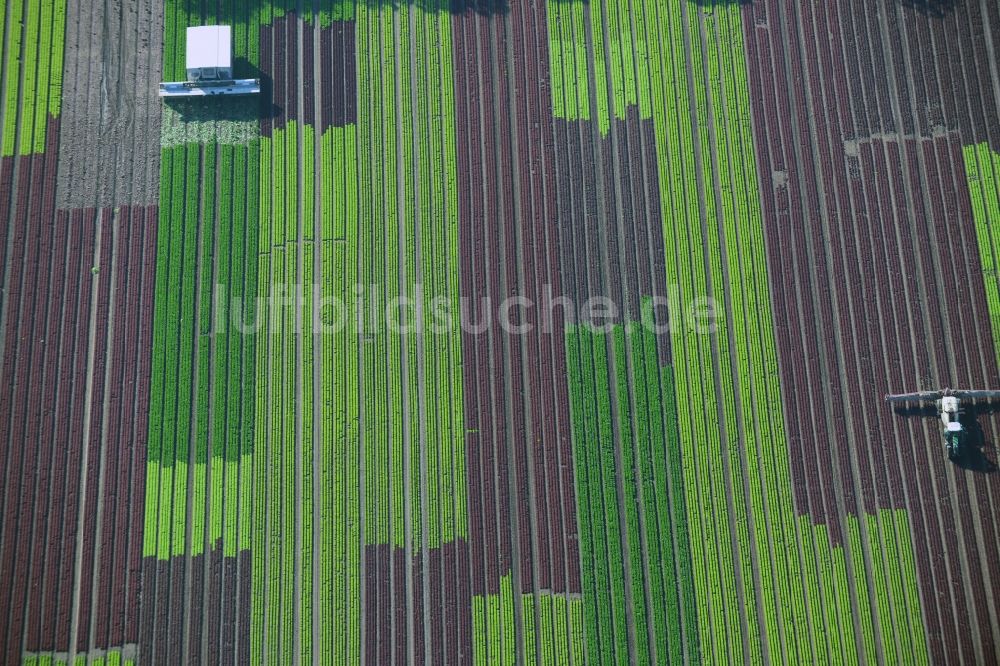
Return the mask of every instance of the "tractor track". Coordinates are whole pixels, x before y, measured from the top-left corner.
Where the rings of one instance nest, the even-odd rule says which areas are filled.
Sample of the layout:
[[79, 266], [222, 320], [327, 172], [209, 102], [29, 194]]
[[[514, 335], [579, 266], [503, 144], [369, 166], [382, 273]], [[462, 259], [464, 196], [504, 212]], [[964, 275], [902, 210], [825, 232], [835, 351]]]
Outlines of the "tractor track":
[[[312, 285], [305, 283], [305, 266], [304, 217], [305, 206], [313, 204], [304, 200], [305, 183], [304, 142], [302, 129], [297, 127], [296, 136], [297, 145], [296, 212], [296, 231], [298, 240], [295, 254], [297, 283], [296, 287], [295, 338], [295, 390], [294, 394], [295, 408], [294, 474], [295, 498], [293, 534], [294, 552], [293, 616], [292, 663], [296, 666], [302, 664], [303, 586], [303, 500], [304, 466], [303, 453], [305, 444], [304, 421], [303, 412], [307, 408], [304, 397], [304, 335], [312, 336], [312, 321], [304, 321], [302, 298], [311, 297]], [[296, 111], [298, 118], [306, 118], [305, 109], [304, 44], [303, 33], [307, 27], [301, 17], [303, 13], [303, 0], [298, 0], [294, 28], [296, 32], [295, 47], [295, 66], [298, 90], [295, 101], [297, 105]], [[315, 412], [314, 403], [307, 406]]]
[[[415, 637], [413, 561], [415, 546], [413, 539], [412, 438], [410, 413], [412, 401], [419, 400], [418, 396], [411, 396], [409, 390], [411, 385], [408, 347], [408, 333], [389, 343], [399, 344], [399, 351], [401, 372], [400, 380], [402, 400], [400, 408], [403, 415], [402, 440], [397, 442], [390, 441], [390, 446], [400, 447], [402, 460], [403, 524], [404, 569], [402, 581], [394, 581], [394, 585], [402, 585], [392, 590], [393, 604], [402, 596], [405, 612], [404, 651], [407, 663], [415, 663]], [[396, 285], [388, 285], [395, 293], [403, 295], [408, 293], [406, 246], [405, 213], [408, 207], [402, 185], [406, 178], [406, 164], [404, 158], [404, 140], [401, 108], [404, 103], [402, 96], [402, 72], [398, 55], [393, 60], [394, 108], [397, 112], [395, 125], [397, 210], [396, 230], [398, 246], [396, 258], [387, 257], [387, 262], [396, 260], [399, 278]], [[397, 47], [402, 47], [401, 40], [400, 9], [392, 8], [393, 42]]]
[[[315, 396], [323, 396], [324, 346], [329, 343], [321, 336], [314, 342], [312, 364], [319, 372], [313, 371], [313, 431], [308, 435], [313, 439], [312, 459], [302, 463], [312, 465], [313, 470], [323, 470], [323, 448], [325, 444], [322, 431], [323, 419], [322, 399], [317, 401]], [[314, 294], [313, 304], [322, 293], [320, 286], [333, 277], [324, 275], [322, 257], [322, 205], [317, 199], [314, 203], [313, 216], [314, 226], [313, 262], [315, 267], [314, 283], [320, 294]], [[328, 623], [330, 619], [323, 604], [315, 604], [311, 621], [312, 645], [322, 644], [322, 625], [325, 618]], [[321, 516], [324, 489], [321, 474], [314, 474], [311, 496], [309, 502], [313, 516]], [[310, 74], [313, 80], [322, 81], [324, 68], [330, 67], [330, 63], [323, 63], [321, 41], [314, 38], [312, 60], [313, 70]], [[315, 175], [314, 186], [316, 192], [322, 192], [322, 137], [318, 131], [314, 148], [315, 161], [314, 168]], [[311, 595], [314, 600], [322, 599], [321, 557], [312, 557], [312, 586]], [[321, 553], [323, 530], [313, 527], [311, 546], [313, 553]], [[315, 118], [322, 118], [322, 95], [315, 95], [313, 113]], [[360, 608], [361, 618], [365, 616], [363, 584]], [[312, 658], [312, 666], [319, 666], [319, 651]], [[305, 28], [318, 31], [316, 25]], [[363, 469], [360, 478], [365, 478]], [[314, 13], [316, 4], [314, 0], [313, 7]], [[307, 325], [314, 326], [311, 320]], [[364, 497], [363, 489], [359, 494]], [[360, 642], [364, 645], [363, 635]], [[314, 313], [314, 320], [319, 316]]]

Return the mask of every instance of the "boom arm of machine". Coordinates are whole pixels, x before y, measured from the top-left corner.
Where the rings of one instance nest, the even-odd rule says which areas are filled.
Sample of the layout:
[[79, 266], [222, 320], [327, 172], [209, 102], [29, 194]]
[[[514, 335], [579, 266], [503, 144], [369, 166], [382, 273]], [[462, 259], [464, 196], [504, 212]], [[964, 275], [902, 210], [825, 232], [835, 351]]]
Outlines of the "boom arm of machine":
[[1000, 399], [1000, 391], [986, 390], [978, 390], [945, 389], [937, 391], [928, 391], [903, 394], [886, 395], [885, 398], [889, 403], [922, 402], [935, 401], [945, 397], [953, 397], [961, 400], [965, 399], [972, 400], [981, 399], [985, 400], [994, 399]]
[[928, 391], [905, 394], [885, 395], [886, 400], [891, 403], [924, 402], [935, 401], [941, 422], [942, 435], [950, 459], [955, 460], [960, 459], [963, 441], [966, 431], [961, 421], [962, 409], [960, 400], [981, 400], [1000, 399], [1000, 391], [982, 390], [964, 390], [944, 389], [937, 391]]

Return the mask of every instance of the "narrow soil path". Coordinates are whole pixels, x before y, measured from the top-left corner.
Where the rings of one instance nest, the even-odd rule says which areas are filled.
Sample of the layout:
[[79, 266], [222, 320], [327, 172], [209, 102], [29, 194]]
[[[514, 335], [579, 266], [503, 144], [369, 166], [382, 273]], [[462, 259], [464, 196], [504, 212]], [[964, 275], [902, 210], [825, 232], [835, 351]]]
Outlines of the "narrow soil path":
[[[99, 564], [102, 560], [103, 546], [108, 535], [103, 535], [104, 518], [108, 469], [108, 446], [116, 444], [108, 441], [108, 427], [110, 416], [112, 391], [106, 390], [114, 379], [111, 375], [114, 363], [105, 363], [103, 377], [98, 380], [104, 384], [103, 399], [101, 406], [101, 422], [96, 507], [96, 519], [97, 533], [94, 542], [94, 561]], [[108, 360], [113, 357], [116, 342], [114, 334], [116, 330], [115, 321], [120, 314], [118, 310], [118, 274], [119, 268], [118, 237], [120, 232], [118, 214], [113, 212], [101, 225], [103, 234], [111, 234], [111, 254], [109, 258], [109, 268], [106, 272], [110, 285], [110, 296], [107, 314], [107, 339], [96, 342], [104, 348], [100, 351]], [[89, 625], [86, 629], [88, 636], [88, 651], [99, 647], [96, 641], [97, 617], [102, 610], [96, 601], [100, 599], [98, 588], [100, 578], [98, 565], [89, 584], [92, 603]], [[117, 469], [121, 461], [112, 461]], [[115, 497], [122, 490], [115, 488]], [[84, 581], [79, 581], [82, 588]]]
[[[91, 422], [93, 417], [94, 359], [97, 343], [96, 339], [98, 311], [97, 306], [101, 276], [97, 273], [91, 283], [90, 306], [90, 317], [88, 325], [87, 369], [84, 396], [84, 423], [79, 487], [82, 493], [88, 487]], [[80, 632], [79, 619], [80, 599], [83, 587], [82, 575], [84, 554], [85, 522], [86, 501], [81, 500], [78, 505], [77, 518], [75, 554], [71, 612], [70, 642], [69, 649], [71, 662], [75, 661]], [[92, 261], [95, 266], [100, 262], [101, 237], [104, 230], [100, 212], [96, 226], [95, 251]]]

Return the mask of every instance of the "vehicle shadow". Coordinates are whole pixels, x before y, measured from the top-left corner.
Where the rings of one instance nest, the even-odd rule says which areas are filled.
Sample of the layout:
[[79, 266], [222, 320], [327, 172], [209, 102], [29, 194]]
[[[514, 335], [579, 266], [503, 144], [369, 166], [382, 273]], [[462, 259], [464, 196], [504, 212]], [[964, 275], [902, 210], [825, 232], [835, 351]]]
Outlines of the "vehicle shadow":
[[1000, 413], [1000, 404], [992, 403], [986, 403], [978, 405], [966, 405], [962, 416], [960, 420], [966, 433], [961, 455], [955, 462], [960, 467], [969, 471], [989, 474], [997, 472], [997, 449], [995, 444], [982, 428], [979, 417]]
[[[1000, 413], [1000, 404], [995, 402], [974, 404], [963, 402], [963, 411], [960, 421], [966, 432], [960, 456], [953, 461], [957, 466], [969, 471], [989, 474], [997, 471], [996, 454], [996, 446], [981, 426], [980, 417]], [[938, 420], [939, 416], [936, 405], [931, 404], [900, 406], [893, 409], [897, 415], [907, 417], [919, 417], [933, 419], [935, 429], [939, 427]], [[944, 448], [942, 443], [942, 454]]]
[[446, 9], [453, 14], [458, 14], [467, 12], [471, 12], [485, 16], [505, 14], [509, 12], [509, 5], [508, 0], [443, 0], [439, 2], [435, 2], [435, 0], [423, 0], [423, 4], [438, 5], [437, 9], [442, 10]]
[[893, 410], [897, 415], [907, 417], [932, 417], [936, 419], [938, 415], [936, 406], [932, 404], [921, 404], [923, 405], [899, 406], [894, 406]]
[[226, 121], [245, 122], [278, 117], [282, 111], [273, 101], [273, 79], [243, 57], [236, 57], [233, 62], [234, 76], [240, 79], [260, 79], [261, 93], [255, 97], [241, 96], [211, 96], [192, 98], [165, 98], [163, 102], [177, 114], [182, 122]]
[[753, 0], [687, 0], [692, 4], [700, 6], [700, 7], [709, 8], [722, 5], [737, 5], [741, 6], [753, 4]]
[[[367, 7], [380, 8], [403, 8], [413, 5], [422, 10], [429, 11], [441, 11], [453, 13], [462, 13], [470, 11], [484, 15], [503, 14], [509, 11], [509, 0], [358, 0]], [[212, 21], [221, 24], [232, 24], [246, 21], [246, 10], [242, 3], [232, 3], [229, 8], [222, 8], [214, 16]], [[190, 16], [199, 16], [203, 9], [203, 0], [183, 0], [184, 9]], [[294, 3], [292, 3], [289, 13], [294, 13]]]
[[960, 5], [962, 0], [898, 0], [902, 6], [916, 11], [932, 18], [943, 18], [956, 9]]

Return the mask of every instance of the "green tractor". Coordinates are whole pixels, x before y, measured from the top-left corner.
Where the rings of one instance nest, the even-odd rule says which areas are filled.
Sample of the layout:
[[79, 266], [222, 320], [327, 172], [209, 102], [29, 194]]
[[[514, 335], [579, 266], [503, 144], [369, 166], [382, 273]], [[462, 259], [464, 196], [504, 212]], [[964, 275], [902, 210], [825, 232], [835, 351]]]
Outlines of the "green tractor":
[[945, 389], [940, 391], [931, 391], [903, 394], [887, 395], [886, 400], [891, 403], [902, 403], [913, 402], [918, 403], [934, 401], [938, 410], [942, 425], [942, 434], [949, 459], [955, 461], [961, 458], [966, 431], [960, 419], [963, 413], [961, 400], [988, 400], [1000, 398], [1000, 391], [976, 390], [963, 390]]

